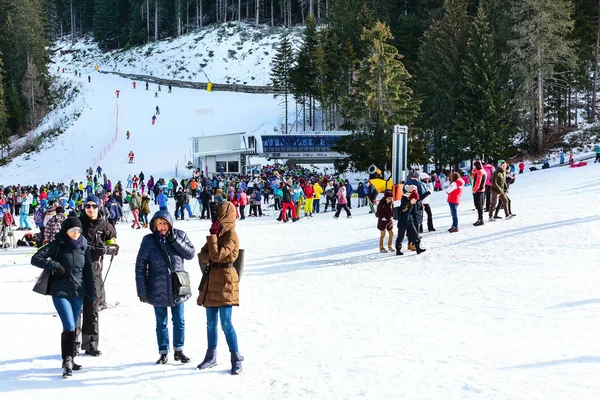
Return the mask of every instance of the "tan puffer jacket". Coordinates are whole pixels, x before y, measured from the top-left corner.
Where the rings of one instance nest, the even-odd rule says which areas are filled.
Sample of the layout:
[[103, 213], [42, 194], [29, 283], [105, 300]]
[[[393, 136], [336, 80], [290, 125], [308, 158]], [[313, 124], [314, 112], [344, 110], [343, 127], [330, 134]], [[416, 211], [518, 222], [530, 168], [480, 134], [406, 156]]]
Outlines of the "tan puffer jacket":
[[[239, 240], [235, 229], [236, 213], [235, 208], [232, 203], [227, 201], [219, 204], [217, 212], [218, 218], [222, 226], [221, 230], [218, 235], [213, 235], [207, 236], [207, 242], [202, 248], [198, 256], [199, 261], [213, 266], [211, 267], [208, 279], [201, 289], [200, 294], [197, 300], [198, 305], [206, 307], [235, 306], [239, 306], [239, 278], [237, 272], [233, 266], [223, 268], [221, 264], [228, 264], [232, 263], [237, 259], [239, 252]], [[221, 265], [213, 265], [217, 263]]]

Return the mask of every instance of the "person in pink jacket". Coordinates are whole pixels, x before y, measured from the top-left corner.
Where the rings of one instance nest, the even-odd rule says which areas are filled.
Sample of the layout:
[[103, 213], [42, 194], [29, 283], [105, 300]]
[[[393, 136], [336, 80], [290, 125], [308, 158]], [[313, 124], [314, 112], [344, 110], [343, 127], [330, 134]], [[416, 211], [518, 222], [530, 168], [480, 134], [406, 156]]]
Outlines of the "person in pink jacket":
[[334, 216], [335, 220], [339, 217], [341, 210], [343, 209], [345, 210], [347, 214], [347, 218], [351, 218], [351, 213], [348, 207], [346, 195], [346, 189], [344, 185], [340, 185], [340, 186], [336, 195], [337, 197], [337, 210]]
[[248, 203], [248, 198], [246, 193], [246, 189], [242, 189], [240, 194], [239, 195], [238, 203], [240, 215], [240, 220], [244, 220], [245, 218], [245, 207]]
[[460, 202], [463, 190], [464, 181], [461, 178], [459, 173], [455, 172], [450, 176], [451, 183], [446, 192], [448, 195], [447, 201], [449, 205], [452, 217], [452, 227], [448, 231], [452, 233], [458, 232], [458, 222], [457, 209]]
[[495, 171], [495, 167], [490, 163], [486, 163], [483, 167], [486, 173], [487, 177], [485, 185], [485, 212], [488, 212], [491, 201], [491, 196], [492, 178]]

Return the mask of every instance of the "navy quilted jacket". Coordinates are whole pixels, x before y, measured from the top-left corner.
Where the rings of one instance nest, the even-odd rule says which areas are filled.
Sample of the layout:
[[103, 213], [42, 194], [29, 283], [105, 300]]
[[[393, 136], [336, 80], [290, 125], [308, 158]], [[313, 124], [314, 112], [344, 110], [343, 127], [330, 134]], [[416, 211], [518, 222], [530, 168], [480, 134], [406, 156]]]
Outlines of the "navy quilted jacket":
[[169, 212], [164, 210], [155, 213], [150, 223], [151, 228], [156, 218], [162, 218], [169, 222], [172, 232], [176, 238], [175, 242], [170, 243], [165, 240], [158, 231], [154, 231], [143, 238], [137, 257], [135, 270], [136, 278], [137, 296], [149, 296], [149, 303], [155, 306], [166, 307], [175, 306], [187, 300], [191, 296], [174, 296], [173, 291], [172, 275], [158, 246], [161, 246], [169, 257], [174, 271], [184, 271], [184, 259], [191, 260], [195, 254], [195, 249], [185, 232], [173, 228], [173, 221]]

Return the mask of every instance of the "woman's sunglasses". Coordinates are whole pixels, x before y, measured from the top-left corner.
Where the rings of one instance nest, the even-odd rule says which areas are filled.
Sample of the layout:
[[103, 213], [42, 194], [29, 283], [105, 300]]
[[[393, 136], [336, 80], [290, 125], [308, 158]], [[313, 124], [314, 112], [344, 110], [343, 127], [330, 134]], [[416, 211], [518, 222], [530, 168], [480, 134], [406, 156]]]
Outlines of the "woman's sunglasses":
[[80, 233], [81, 235], [82, 231], [82, 228], [77, 227], [73, 227], [68, 230], [68, 232], [73, 234], [76, 233]]
[[84, 207], [87, 209], [92, 209], [90, 208], [97, 209], [98, 207], [98, 205], [94, 204], [88, 204]]

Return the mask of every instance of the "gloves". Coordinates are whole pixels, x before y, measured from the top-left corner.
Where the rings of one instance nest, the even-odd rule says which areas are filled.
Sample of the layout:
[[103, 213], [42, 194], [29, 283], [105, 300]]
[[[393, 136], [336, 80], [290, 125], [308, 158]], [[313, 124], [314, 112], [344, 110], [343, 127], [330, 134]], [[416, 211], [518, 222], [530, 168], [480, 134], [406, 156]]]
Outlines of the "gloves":
[[392, 230], [393, 228], [393, 221], [390, 221], [387, 225], [387, 227], [386, 225], [387, 230]]
[[172, 231], [169, 231], [166, 237], [165, 238], [167, 242], [172, 243], [176, 241], [176, 237]]
[[106, 247], [103, 245], [105, 244], [96, 244], [92, 249], [93, 253], [97, 255], [102, 256], [106, 254]]
[[66, 271], [64, 267], [61, 265], [59, 265], [58, 268], [55, 269], [55, 274], [59, 275], [60, 276], [64, 275]]
[[219, 220], [217, 220], [213, 222], [209, 230], [209, 233], [212, 235], [216, 235], [220, 232], [221, 228], [221, 224]]
[[140, 302], [145, 303], [149, 303], [149, 299], [148, 296], [144, 295], [145, 296], [139, 296], [139, 298]]

